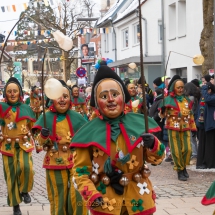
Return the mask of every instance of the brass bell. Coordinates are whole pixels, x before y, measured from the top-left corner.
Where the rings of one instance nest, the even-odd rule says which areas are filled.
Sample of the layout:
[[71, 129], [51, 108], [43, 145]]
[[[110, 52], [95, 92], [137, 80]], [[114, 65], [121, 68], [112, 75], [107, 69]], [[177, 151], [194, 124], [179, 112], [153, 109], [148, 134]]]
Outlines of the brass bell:
[[43, 150], [45, 151], [48, 151], [49, 147], [48, 149], [48, 146], [43, 146]]
[[53, 146], [51, 149], [52, 152], [54, 153], [58, 151], [59, 150], [55, 150], [57, 149]]
[[182, 120], [180, 119], [182, 118], [178, 117], [178, 121]]
[[62, 149], [63, 152], [67, 152], [67, 148], [68, 150], [67, 146], [63, 146]]
[[4, 139], [4, 137], [2, 136], [0, 136], [0, 141], [1, 143]]
[[11, 143], [11, 139], [9, 138], [5, 141], [7, 141], [7, 143]]
[[108, 176], [104, 176], [102, 179], [103, 184], [107, 186], [110, 184], [110, 178]]
[[23, 139], [26, 143], [28, 140], [28, 136], [24, 136]]
[[15, 141], [15, 143], [19, 143], [19, 138], [16, 138]]
[[188, 115], [188, 119], [190, 119], [190, 115]]
[[148, 167], [145, 166], [141, 173], [142, 173], [142, 177], [144, 178], [148, 178], [151, 174], [151, 172]]
[[143, 176], [139, 173], [137, 173], [133, 175], [133, 181], [137, 182], [138, 183], [141, 181], [142, 177]]
[[175, 117], [172, 117], [173, 120], [175, 120]]
[[122, 176], [119, 182], [122, 186], [127, 186], [129, 182], [128, 178], [126, 176]]
[[90, 177], [91, 181], [95, 184], [97, 184], [99, 180], [99, 178], [97, 174], [96, 173], [92, 173]]
[[31, 135], [30, 131], [28, 134], [29, 138]]

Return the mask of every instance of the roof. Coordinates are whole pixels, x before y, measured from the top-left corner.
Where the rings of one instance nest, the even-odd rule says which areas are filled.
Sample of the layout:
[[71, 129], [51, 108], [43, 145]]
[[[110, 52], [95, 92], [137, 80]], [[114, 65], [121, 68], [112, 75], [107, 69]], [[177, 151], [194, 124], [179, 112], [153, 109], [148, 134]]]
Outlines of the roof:
[[[134, 0], [122, 11], [118, 12], [117, 17], [114, 21], [114, 23], [118, 22], [119, 21], [123, 18], [132, 13], [137, 9], [139, 5], [139, 1], [138, 0]], [[143, 4], [148, 0], [141, 0], [141, 7], [142, 5]]]
[[[8, 59], [12, 59], [12, 57], [4, 50], [3, 56], [7, 59], [10, 60]], [[0, 48], [0, 56], [2, 52], [2, 48]], [[2, 58], [2, 60], [3, 60], [3, 59]], [[0, 61], [0, 63], [1, 63], [1, 62]]]
[[99, 19], [97, 25], [99, 25], [106, 21], [106, 19], [107, 21], [109, 17], [113, 16], [116, 12], [118, 8], [120, 5], [125, 3], [127, 1], [125, 0], [117, 0], [108, 11], [100, 20]]

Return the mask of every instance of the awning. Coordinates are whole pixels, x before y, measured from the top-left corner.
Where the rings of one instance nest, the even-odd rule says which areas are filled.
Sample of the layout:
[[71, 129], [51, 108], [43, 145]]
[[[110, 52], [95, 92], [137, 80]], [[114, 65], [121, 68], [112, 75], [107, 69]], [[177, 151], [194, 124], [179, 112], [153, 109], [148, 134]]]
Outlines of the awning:
[[[126, 66], [130, 63], [137, 63], [135, 64], [140, 65], [140, 56], [133, 56], [135, 57], [126, 58], [122, 60], [119, 60], [115, 62], [108, 64], [109, 67], [121, 67]], [[149, 57], [144, 57], [143, 60], [144, 64], [161, 64], [162, 62], [162, 56], [147, 56]]]

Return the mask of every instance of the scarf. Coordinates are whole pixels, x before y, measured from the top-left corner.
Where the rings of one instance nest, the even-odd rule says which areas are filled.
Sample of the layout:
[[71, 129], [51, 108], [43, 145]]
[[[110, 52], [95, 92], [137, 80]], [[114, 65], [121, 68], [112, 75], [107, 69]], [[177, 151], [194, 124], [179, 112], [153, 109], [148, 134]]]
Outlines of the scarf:
[[21, 105], [21, 102], [17, 102], [13, 104], [12, 104], [8, 102], [6, 103], [11, 106], [12, 106], [12, 111], [15, 112], [16, 112], [16, 108]]
[[184, 98], [184, 95], [180, 96], [176, 95], [175, 98], [178, 100], [176, 101], [182, 102]]

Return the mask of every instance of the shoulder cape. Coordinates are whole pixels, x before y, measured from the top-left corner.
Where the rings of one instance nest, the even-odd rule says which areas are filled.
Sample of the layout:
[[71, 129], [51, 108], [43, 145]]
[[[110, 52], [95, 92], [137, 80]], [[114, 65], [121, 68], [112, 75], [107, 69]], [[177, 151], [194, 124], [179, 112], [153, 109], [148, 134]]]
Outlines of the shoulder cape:
[[84, 99], [80, 97], [76, 98], [74, 98], [72, 97], [71, 101], [73, 102], [71, 103], [75, 105], [80, 104], [85, 104], [85, 103]]
[[[16, 117], [15, 122], [18, 122], [22, 120], [27, 119], [34, 122], [36, 121], [35, 115], [31, 108], [27, 105], [22, 103], [16, 108], [17, 113]], [[13, 107], [8, 104], [3, 102], [0, 102], [0, 114], [1, 118], [4, 118], [7, 114], [12, 108]]]
[[[107, 154], [110, 155], [111, 132], [111, 125], [106, 121], [96, 118], [85, 125], [78, 131], [72, 139], [72, 143], [71, 143], [70, 147], [81, 147], [85, 148], [92, 145], [96, 146], [102, 150]], [[145, 128], [144, 115], [136, 113], [128, 113], [123, 117], [121, 119], [119, 125], [121, 132], [124, 137], [127, 146], [130, 153], [143, 139], [139, 136], [145, 132]], [[152, 119], [148, 117], [149, 129], [148, 133], [157, 132], [161, 130], [157, 123]]]
[[[86, 121], [80, 114], [75, 112], [76, 111], [68, 110], [66, 114], [66, 118], [69, 125], [71, 136], [73, 136], [86, 122]], [[51, 140], [55, 140], [56, 138], [56, 127], [57, 113], [49, 111], [45, 113], [46, 119], [46, 126], [49, 130], [50, 132], [50, 136], [49, 136]], [[40, 129], [44, 128], [44, 119], [43, 115], [40, 115], [40, 116], [34, 125], [32, 129], [33, 129], [33, 133], [36, 129], [42, 130]]]
[[[159, 106], [160, 107], [164, 106], [170, 108], [172, 108], [176, 110], [180, 110], [179, 105], [178, 107], [178, 103], [176, 99], [176, 98], [170, 95], [168, 96], [164, 99], [164, 102], [161, 102]], [[192, 103], [188, 97], [186, 95], [185, 98], [186, 99], [188, 103], [188, 107], [190, 108], [192, 107]]]

